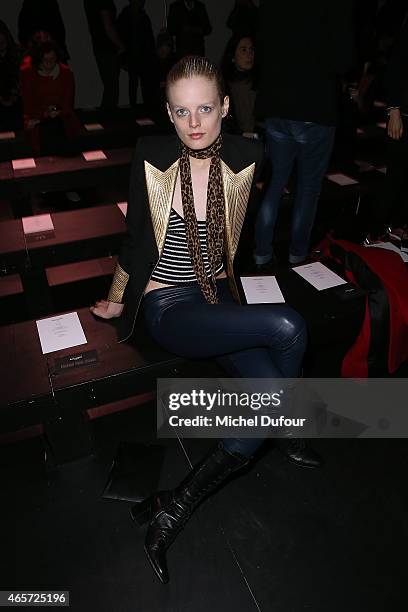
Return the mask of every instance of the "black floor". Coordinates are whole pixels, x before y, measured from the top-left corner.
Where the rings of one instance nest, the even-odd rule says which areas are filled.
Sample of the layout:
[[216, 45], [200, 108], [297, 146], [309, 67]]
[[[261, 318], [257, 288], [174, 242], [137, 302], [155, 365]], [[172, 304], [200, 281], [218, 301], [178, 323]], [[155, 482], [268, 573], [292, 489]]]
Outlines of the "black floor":
[[[302, 469], [291, 464], [269, 444], [250, 470], [238, 477], [201, 505], [169, 551], [170, 584], [159, 583], [146, 560], [143, 550], [144, 529], [139, 529], [130, 519], [128, 502], [108, 500], [101, 497], [118, 441], [123, 440], [137, 442], [149, 440], [156, 410], [152, 405], [99, 420], [94, 427], [97, 452], [92, 456], [62, 466], [52, 474], [45, 473], [40, 440], [2, 451], [2, 527], [15, 557], [3, 547], [2, 589], [70, 590], [71, 610], [109, 612], [186, 612], [263, 611], [286, 612], [387, 611], [405, 609], [406, 538], [408, 533], [406, 474], [408, 465], [406, 440], [317, 440], [312, 443], [325, 457], [325, 466], [318, 470]], [[166, 489], [178, 483], [189, 468], [185, 452], [192, 463], [196, 463], [211, 441], [184, 441], [184, 450], [177, 440], [164, 440], [165, 457], [159, 485]], [[142, 475], [134, 474], [135, 491]]]

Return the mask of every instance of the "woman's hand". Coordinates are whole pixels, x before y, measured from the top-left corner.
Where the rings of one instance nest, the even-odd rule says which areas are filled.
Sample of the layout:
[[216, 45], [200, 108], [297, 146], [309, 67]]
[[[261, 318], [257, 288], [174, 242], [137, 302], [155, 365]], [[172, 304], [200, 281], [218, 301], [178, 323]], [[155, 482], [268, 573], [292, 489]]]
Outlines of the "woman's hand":
[[61, 114], [61, 111], [55, 106], [49, 106], [47, 110], [45, 111], [44, 112], [44, 117], [45, 119], [49, 118], [53, 119], [57, 117]]
[[121, 315], [125, 304], [116, 303], [105, 300], [100, 300], [95, 303], [95, 306], [91, 306], [90, 311], [95, 315], [101, 318], [106, 319], [116, 318]]
[[390, 111], [387, 133], [389, 137], [395, 140], [399, 140], [403, 133], [403, 124], [399, 108], [397, 108]]
[[41, 123], [39, 119], [29, 119], [27, 124], [27, 128], [30, 129], [32, 129], [37, 125]]

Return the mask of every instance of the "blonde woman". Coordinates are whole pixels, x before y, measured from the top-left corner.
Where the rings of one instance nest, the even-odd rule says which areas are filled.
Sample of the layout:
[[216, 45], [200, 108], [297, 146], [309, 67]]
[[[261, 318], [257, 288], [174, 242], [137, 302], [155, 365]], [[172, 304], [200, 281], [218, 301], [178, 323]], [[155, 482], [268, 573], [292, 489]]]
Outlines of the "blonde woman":
[[[242, 305], [238, 303], [233, 271], [233, 263], [248, 201], [263, 154], [261, 144], [241, 137], [221, 133], [222, 119], [228, 113], [228, 104], [219, 70], [204, 57], [190, 56], [179, 61], [169, 73], [167, 81], [167, 111], [177, 133], [173, 136], [156, 136], [139, 141], [132, 171], [128, 215], [128, 235], [123, 246], [108, 300], [97, 302], [91, 311], [104, 318], [119, 317], [121, 341], [131, 336], [137, 311], [142, 307], [147, 328], [156, 341], [171, 352], [189, 358], [217, 357], [227, 369], [238, 377], [277, 378], [298, 377], [306, 345], [305, 323], [300, 315], [286, 305]], [[219, 442], [173, 491], [158, 493], [133, 508], [133, 517], [140, 522], [149, 521], [145, 544], [146, 554], [159, 579], [164, 583], [169, 579], [165, 552], [201, 500], [217, 487], [233, 472], [246, 465], [263, 440], [228, 438]]]

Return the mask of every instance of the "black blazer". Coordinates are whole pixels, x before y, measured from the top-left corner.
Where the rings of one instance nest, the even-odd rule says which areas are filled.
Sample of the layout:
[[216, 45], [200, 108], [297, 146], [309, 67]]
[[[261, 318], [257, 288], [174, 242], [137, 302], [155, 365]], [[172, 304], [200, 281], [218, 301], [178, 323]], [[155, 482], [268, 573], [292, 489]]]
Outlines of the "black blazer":
[[[178, 171], [180, 154], [180, 142], [176, 135], [157, 135], [138, 139], [131, 171], [127, 218], [128, 232], [122, 244], [117, 266], [108, 299], [115, 302], [124, 302], [125, 306], [121, 317], [117, 319], [119, 342], [129, 338], [133, 331], [137, 313], [145, 290], [162, 251], [170, 214]], [[226, 222], [225, 236], [227, 273], [234, 289], [233, 263], [236, 252], [249, 198], [261, 170], [263, 155], [263, 146], [259, 142], [234, 135], [224, 134], [220, 153], [225, 202]]]

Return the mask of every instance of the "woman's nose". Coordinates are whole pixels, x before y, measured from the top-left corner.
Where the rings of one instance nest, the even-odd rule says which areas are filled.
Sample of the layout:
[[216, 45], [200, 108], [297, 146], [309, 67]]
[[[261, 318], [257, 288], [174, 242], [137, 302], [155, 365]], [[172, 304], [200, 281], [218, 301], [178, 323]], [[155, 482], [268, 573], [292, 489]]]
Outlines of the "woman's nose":
[[200, 125], [200, 119], [198, 113], [191, 113], [190, 118], [190, 127], [192, 128], [199, 127]]

